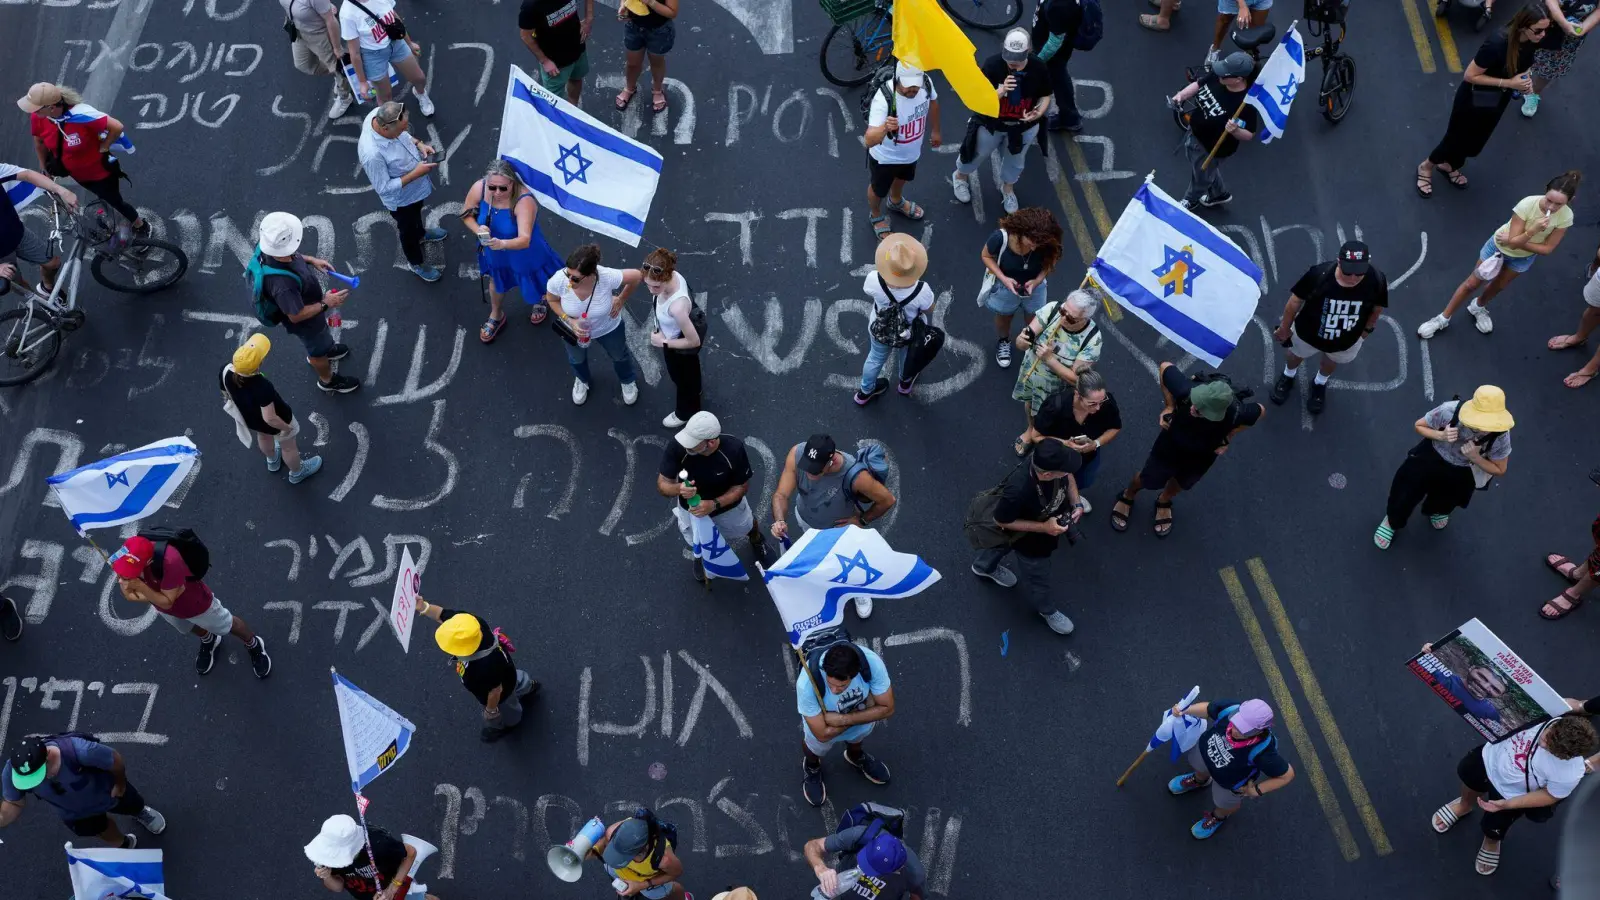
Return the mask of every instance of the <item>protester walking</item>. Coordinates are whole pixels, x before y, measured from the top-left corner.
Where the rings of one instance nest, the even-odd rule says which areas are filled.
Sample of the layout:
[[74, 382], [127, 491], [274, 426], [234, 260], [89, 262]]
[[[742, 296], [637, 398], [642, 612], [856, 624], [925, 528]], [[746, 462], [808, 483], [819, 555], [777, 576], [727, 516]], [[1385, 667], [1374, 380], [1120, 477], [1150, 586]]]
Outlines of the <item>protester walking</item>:
[[14, 601], [0, 593], [0, 637], [9, 642], [15, 642], [21, 638], [24, 628], [24, 620]]
[[307, 361], [316, 374], [319, 389], [327, 393], [349, 394], [361, 387], [360, 379], [334, 372], [332, 363], [349, 356], [350, 348], [334, 339], [327, 317], [328, 312], [340, 309], [348, 298], [349, 289], [325, 290], [316, 273], [334, 271], [329, 261], [299, 253], [303, 235], [303, 222], [288, 212], [272, 212], [262, 218], [257, 254], [250, 266], [258, 318], [266, 325], [279, 324], [302, 342]]
[[1475, 859], [1474, 870], [1484, 876], [1493, 875], [1500, 864], [1502, 842], [1509, 827], [1522, 817], [1541, 823], [1554, 817], [1554, 806], [1575, 790], [1586, 772], [1585, 757], [1596, 751], [1597, 735], [1587, 718], [1566, 715], [1527, 727], [1508, 738], [1474, 747], [1458, 762], [1457, 773], [1461, 785], [1460, 794], [1438, 809], [1432, 816], [1432, 828], [1442, 835], [1479, 807], [1486, 813], [1480, 826], [1484, 837]]
[[431, 173], [439, 164], [429, 160], [439, 151], [409, 134], [408, 114], [404, 105], [396, 101], [386, 101], [366, 116], [358, 143], [359, 160], [377, 195], [396, 223], [400, 246], [412, 272], [426, 282], [438, 282], [442, 276], [441, 268], [426, 264], [423, 243], [444, 241], [448, 233], [442, 228], [425, 226], [423, 218], [423, 204], [433, 192]]
[[1485, 242], [1478, 255], [1478, 263], [1452, 295], [1443, 312], [1423, 323], [1416, 332], [1420, 338], [1427, 339], [1448, 328], [1452, 317], [1464, 303], [1480, 333], [1490, 334], [1494, 324], [1485, 306], [1519, 275], [1531, 269], [1537, 258], [1550, 255], [1556, 250], [1575, 217], [1570, 204], [1582, 179], [1581, 173], [1573, 169], [1550, 180], [1543, 194], [1526, 196], [1512, 208], [1513, 216]]
[[1016, 338], [1016, 348], [1025, 351], [1011, 398], [1022, 402], [1026, 421], [1025, 430], [1013, 445], [1017, 456], [1024, 456], [1036, 412], [1050, 396], [1075, 384], [1081, 373], [1089, 370], [1100, 358], [1105, 337], [1091, 318], [1096, 300], [1087, 290], [1071, 291], [1063, 300], [1042, 306], [1025, 329]]
[[1253, 140], [1263, 126], [1256, 107], [1242, 104], [1251, 85], [1254, 62], [1247, 53], [1234, 52], [1213, 62], [1208, 73], [1202, 78], [1187, 85], [1167, 100], [1169, 107], [1177, 110], [1192, 99], [1195, 103], [1181, 144], [1191, 169], [1190, 182], [1179, 204], [1186, 209], [1213, 208], [1224, 205], [1233, 199], [1222, 177], [1222, 162], [1234, 154], [1240, 143]]
[[1453, 509], [1467, 507], [1476, 489], [1487, 488], [1491, 479], [1505, 475], [1511, 450], [1509, 432], [1515, 424], [1502, 389], [1492, 385], [1482, 385], [1465, 403], [1457, 398], [1439, 405], [1414, 423], [1414, 429], [1423, 439], [1409, 453], [1395, 474], [1388, 497], [1386, 514], [1374, 533], [1375, 546], [1387, 550], [1399, 529], [1403, 529], [1418, 504], [1435, 530], [1447, 527]]
[[[816, 876], [823, 896], [877, 900], [899, 900], [925, 897], [926, 868], [918, 857], [891, 828], [903, 828], [904, 812], [872, 803], [863, 803], [847, 812], [834, 833], [807, 841], [803, 848], [805, 860]], [[839, 869], [828, 866], [827, 859], [834, 855], [842, 856]], [[886, 814], [898, 816], [893, 825], [885, 821]], [[868, 819], [860, 824], [852, 824], [858, 817]]]
[[[1549, 339], [1546, 347], [1557, 351], [1582, 346], [1600, 323], [1600, 249], [1597, 249], [1586, 270], [1582, 294], [1585, 304], [1577, 329], [1571, 334], [1558, 335]], [[1588, 362], [1576, 372], [1565, 377], [1564, 384], [1570, 388], [1581, 388], [1600, 373], [1600, 350], [1597, 350]]]
[[1098, 41], [1103, 25], [1100, 21], [1099, 3], [1094, 3], [1092, 14], [1086, 19], [1085, 0], [1042, 0], [1036, 5], [1030, 32], [1030, 42], [1039, 60], [1045, 63], [1051, 81], [1053, 104], [1047, 123], [1048, 130], [1082, 131], [1082, 118], [1075, 101], [1075, 89], [1067, 66], [1075, 49], [1086, 49]]
[[1140, 490], [1163, 485], [1155, 503], [1154, 532], [1159, 538], [1170, 535], [1173, 525], [1172, 503], [1181, 492], [1193, 489], [1219, 458], [1227, 452], [1235, 436], [1258, 423], [1265, 413], [1264, 405], [1244, 402], [1251, 391], [1237, 391], [1227, 376], [1217, 373], [1188, 378], [1171, 362], [1162, 362], [1157, 371], [1165, 403], [1159, 418], [1160, 428], [1146, 461], [1113, 506], [1110, 517], [1113, 530], [1126, 532], [1130, 513]]
[[0, 769], [0, 829], [14, 823], [23, 812], [25, 799], [29, 795], [54, 808], [70, 831], [78, 837], [96, 837], [109, 846], [132, 850], [138, 844], [135, 835], [123, 833], [111, 815], [130, 816], [150, 834], [159, 835], [166, 829], [166, 820], [160, 812], [146, 804], [140, 792], [128, 781], [124, 759], [118, 750], [79, 733], [22, 737]]
[[[18, 260], [39, 266], [41, 284], [47, 293], [53, 288], [56, 276], [62, 265], [60, 255], [52, 253], [51, 245], [43, 238], [26, 228], [14, 204], [0, 201], [0, 280], [17, 282], [26, 288], [32, 287], [21, 275], [15, 264]], [[51, 193], [70, 211], [76, 211], [79, 205], [76, 195], [49, 177], [39, 172], [0, 162], [0, 197], [5, 196], [7, 182], [19, 181]]]
[[677, 268], [677, 257], [671, 250], [658, 247], [647, 256], [637, 273], [652, 299], [654, 326], [650, 338], [651, 344], [661, 349], [665, 368], [676, 389], [673, 411], [662, 420], [662, 426], [670, 428], [680, 427], [702, 409], [702, 376], [700, 357], [705, 336], [706, 318], [704, 309], [694, 301], [685, 278]]
[[557, 331], [566, 345], [566, 356], [575, 378], [571, 393], [572, 402], [579, 406], [586, 402], [591, 382], [588, 354], [592, 344], [598, 344], [612, 360], [614, 370], [621, 384], [621, 394], [624, 404], [633, 406], [638, 397], [634, 363], [627, 345], [625, 325], [620, 315], [628, 297], [641, 281], [640, 270], [620, 270], [601, 265], [601, 251], [597, 244], [583, 244], [568, 255], [564, 268], [553, 274], [547, 282], [545, 300], [557, 315]]
[[1157, 8], [1158, 12], [1154, 14], [1139, 14], [1138, 19], [1139, 25], [1148, 30], [1160, 33], [1170, 31], [1172, 16], [1181, 8], [1182, 0], [1149, 0], [1150, 4]]
[[1266, 24], [1274, 0], [1217, 0], [1217, 11], [1212, 42], [1208, 51], [1207, 62], [1214, 62], [1218, 59], [1225, 40], [1231, 30], [1235, 28], [1243, 30]]
[[40, 170], [54, 177], [70, 177], [85, 189], [108, 205], [129, 222], [135, 236], [148, 237], [150, 228], [133, 204], [122, 196], [121, 181], [129, 177], [123, 172], [120, 159], [111, 153], [116, 147], [129, 154], [133, 150], [121, 121], [85, 103], [78, 91], [68, 86], [42, 82], [33, 85], [17, 103], [19, 108], [30, 115], [30, 129]]
[[970, 117], [952, 178], [953, 195], [961, 203], [972, 201], [971, 175], [995, 153], [999, 152], [1002, 206], [1005, 213], [1014, 213], [1020, 207], [1014, 188], [1024, 169], [1028, 145], [1038, 143], [1042, 152], [1047, 152], [1048, 144], [1040, 137], [1039, 126], [1052, 108], [1052, 91], [1050, 75], [1046, 64], [1032, 54], [1032, 44], [1027, 29], [1013, 28], [1004, 36], [1001, 53], [987, 59], [980, 68], [999, 95], [998, 116], [992, 117], [974, 114]]
[[1533, 90], [1523, 95], [1520, 113], [1529, 119], [1537, 113], [1542, 95], [1551, 82], [1566, 75], [1570, 70], [1583, 39], [1600, 23], [1600, 4], [1593, 0], [1543, 0], [1552, 28], [1535, 51], [1530, 71]]
[[[304, 853], [314, 866], [314, 873], [329, 892], [343, 891], [360, 900], [397, 900], [409, 893], [423, 893], [407, 890], [410, 886], [409, 874], [419, 854], [419, 848], [403, 839], [380, 827], [369, 825], [364, 829], [350, 815], [338, 814], [325, 819], [317, 836], [304, 847]], [[438, 900], [431, 894], [424, 893], [425, 900]]]
[[355, 71], [359, 91], [363, 99], [375, 97], [380, 104], [391, 102], [390, 69], [410, 83], [420, 111], [428, 118], [435, 114], [435, 105], [427, 94], [428, 80], [419, 63], [421, 48], [409, 26], [396, 14], [394, 0], [343, 0], [339, 13], [340, 32]]
[[[852, 524], [864, 527], [886, 515], [897, 501], [871, 466], [872, 449], [868, 448], [861, 457], [838, 450], [832, 437], [826, 434], [814, 434], [803, 443], [795, 445], [788, 453], [771, 502], [773, 519], [772, 534], [782, 541], [788, 536], [787, 518], [793, 501], [793, 516], [803, 532], [812, 528], [829, 528]], [[872, 604], [869, 598], [857, 597], [855, 602], [858, 613], [863, 619], [870, 615]]]
[[562, 265], [562, 261], [546, 240], [538, 224], [539, 206], [532, 192], [528, 190], [511, 164], [500, 158], [488, 163], [484, 177], [470, 188], [462, 206], [461, 220], [478, 242], [479, 272], [490, 279], [489, 300], [491, 308], [489, 317], [479, 329], [480, 342], [492, 343], [506, 324], [503, 296], [515, 288], [531, 306], [529, 321], [536, 326], [545, 320], [548, 310], [543, 300], [545, 286]]
[[1324, 410], [1328, 382], [1338, 365], [1355, 361], [1366, 335], [1371, 335], [1389, 302], [1386, 276], [1370, 264], [1370, 249], [1361, 241], [1348, 241], [1342, 245], [1335, 261], [1311, 266], [1293, 286], [1274, 337], [1286, 348], [1286, 363], [1269, 396], [1275, 405], [1282, 405], [1294, 388], [1299, 365], [1305, 359], [1322, 356], [1307, 399], [1306, 411], [1314, 415]]
[[677, 834], [675, 826], [660, 820], [651, 809], [641, 807], [633, 816], [612, 824], [590, 850], [589, 855], [601, 859], [608, 874], [627, 885], [616, 893], [623, 896], [637, 895], [653, 900], [692, 900], [677, 879], [682, 877], [684, 869], [681, 858], [676, 854]]
[[936, 300], [935, 292], [922, 278], [928, 263], [927, 252], [921, 243], [905, 234], [891, 234], [879, 243], [875, 256], [875, 271], [866, 276], [863, 289], [873, 305], [868, 325], [869, 348], [854, 401], [857, 406], [864, 406], [888, 390], [889, 380], [879, 376], [893, 351], [898, 378], [897, 393], [911, 395], [916, 377], [904, 378], [907, 348], [912, 344], [920, 321], [924, 327], [930, 324], [931, 311]]
[[518, 23], [521, 40], [538, 61], [540, 83], [546, 89], [559, 95], [564, 91], [567, 100], [575, 106], [581, 106], [583, 80], [591, 70], [585, 47], [594, 22], [594, 0], [582, 0], [583, 11], [581, 19], [578, 11], [580, 0], [523, 0], [519, 10]]
[[[1582, 605], [1590, 591], [1600, 584], [1600, 516], [1591, 525], [1591, 537], [1595, 546], [1579, 564], [1560, 554], [1549, 554], [1545, 556], [1545, 564], [1570, 584], [1559, 595], [1542, 606], [1539, 613], [1545, 619], [1554, 621], [1566, 617]], [[1594, 470], [1589, 477], [1600, 486], [1600, 470]]]
[[623, 43], [625, 51], [624, 87], [615, 100], [616, 109], [623, 110], [628, 106], [637, 90], [637, 84], [645, 63], [647, 52], [652, 81], [652, 111], [658, 114], [666, 111], [668, 104], [666, 89], [666, 54], [672, 49], [675, 39], [675, 20], [679, 11], [678, 0], [625, 0], [618, 5], [617, 18], [624, 23]]
[[149, 532], [154, 538], [139, 534], [130, 537], [108, 558], [123, 597], [131, 602], [152, 604], [161, 618], [178, 631], [201, 638], [196, 660], [196, 672], [204, 676], [213, 668], [223, 634], [231, 634], [245, 645], [250, 657], [252, 670], [258, 679], [269, 677], [273, 664], [264, 642], [243, 619], [231, 614], [202, 579], [209, 568], [209, 553], [190, 529], [159, 529]]
[[844, 759], [874, 785], [888, 785], [891, 775], [887, 765], [864, 751], [862, 744], [879, 723], [894, 715], [895, 701], [889, 672], [878, 654], [847, 639], [811, 651], [796, 681], [797, 708], [801, 718], [804, 746], [802, 795], [810, 805], [820, 807], [826, 802], [827, 794], [822, 772], [822, 761], [836, 744], [845, 744]]
[[1465, 189], [1470, 183], [1462, 170], [1468, 161], [1482, 152], [1514, 95], [1533, 92], [1531, 69], [1536, 48], [1551, 28], [1549, 12], [1536, 1], [1517, 9], [1505, 29], [1484, 40], [1463, 73], [1455, 94], [1445, 134], [1416, 171], [1416, 191], [1425, 199], [1431, 198], [1434, 190], [1432, 178], [1435, 169], [1444, 174], [1452, 187]]
[[[657, 490], [661, 495], [676, 500], [677, 507], [696, 517], [709, 516], [726, 539], [745, 535], [758, 562], [768, 559], [767, 548], [746, 496], [754, 473], [743, 440], [723, 433], [719, 420], [711, 412], [701, 411], [694, 414], [664, 449], [657, 476]], [[686, 541], [693, 545], [694, 538], [689, 521], [680, 514], [674, 518]], [[703, 563], [697, 558], [693, 562], [695, 580], [705, 581]]]
[[1270, 728], [1275, 715], [1266, 701], [1251, 699], [1240, 703], [1231, 700], [1199, 701], [1185, 708], [1175, 705], [1171, 711], [1173, 716], [1199, 716], [1211, 722], [1196, 744], [1187, 751], [1185, 758], [1194, 771], [1170, 779], [1168, 789], [1175, 797], [1209, 787], [1213, 806], [1190, 829], [1192, 836], [1202, 840], [1212, 837], [1225, 821], [1239, 811], [1245, 799], [1258, 799], [1289, 784], [1295, 777], [1295, 770], [1279, 753], [1276, 737]]
[[999, 368], [1009, 368], [1012, 361], [1012, 325], [1015, 314], [1022, 309], [1031, 317], [1036, 317], [1048, 300], [1047, 279], [1062, 256], [1062, 229], [1052, 214], [1042, 207], [1029, 207], [1001, 217], [997, 230], [990, 235], [979, 254], [986, 271], [977, 301], [994, 313], [996, 336], [995, 359]]
[[337, 119], [348, 112], [355, 100], [353, 90], [344, 72], [342, 58], [346, 50], [341, 38], [342, 30], [334, 3], [329, 0], [278, 0], [286, 15], [283, 27], [290, 37], [293, 64], [297, 70], [307, 75], [332, 76], [334, 84], [334, 98], [328, 112], [328, 119]]
[[938, 98], [932, 80], [922, 71], [904, 63], [896, 63], [892, 79], [876, 88], [869, 105], [865, 137], [869, 175], [867, 194], [870, 225], [879, 241], [888, 236], [892, 231], [883, 210], [883, 200], [887, 197], [889, 210], [915, 221], [923, 219], [927, 210], [904, 197], [904, 185], [914, 179], [925, 135], [934, 149], [942, 146]]
[[484, 725], [479, 735], [484, 743], [497, 741], [515, 729], [524, 718], [523, 698], [537, 695], [541, 685], [525, 671], [517, 667], [512, 658], [515, 648], [509, 637], [473, 613], [446, 608], [428, 602], [419, 594], [416, 599], [416, 613], [440, 623], [435, 632], [435, 641], [441, 650], [453, 657], [454, 670], [464, 686], [483, 708]]
[[[998, 503], [994, 511], [994, 524], [1006, 534], [1008, 543], [980, 550], [970, 567], [974, 574], [1009, 589], [1022, 582], [1025, 599], [1056, 634], [1072, 634], [1075, 624], [1059, 609], [1051, 588], [1050, 558], [1059, 546], [1060, 536], [1070, 532], [1083, 512], [1077, 508], [1078, 494], [1071, 476], [1082, 468], [1081, 454], [1058, 441], [1047, 439], [1034, 448], [1030, 459], [1016, 466], [997, 489]], [[1000, 564], [1009, 552], [1015, 556], [1015, 571]]]
[[1081, 466], [1072, 476], [1079, 494], [1076, 505], [1086, 514], [1092, 511], [1092, 506], [1083, 492], [1095, 484], [1101, 465], [1101, 450], [1115, 439], [1123, 428], [1120, 411], [1113, 396], [1106, 388], [1105, 378], [1099, 371], [1090, 369], [1080, 373], [1074, 385], [1051, 394], [1034, 416], [1031, 428], [1022, 437], [1029, 447], [1046, 439], [1054, 439], [1082, 456]]
[[320, 456], [302, 457], [296, 440], [301, 428], [291, 409], [268, 379], [260, 373], [260, 367], [271, 347], [270, 340], [263, 334], [256, 333], [234, 352], [231, 363], [223, 366], [219, 374], [220, 384], [230, 414], [247, 439], [251, 434], [266, 461], [267, 471], [275, 473], [288, 464], [288, 482], [298, 484], [320, 471], [322, 460]]

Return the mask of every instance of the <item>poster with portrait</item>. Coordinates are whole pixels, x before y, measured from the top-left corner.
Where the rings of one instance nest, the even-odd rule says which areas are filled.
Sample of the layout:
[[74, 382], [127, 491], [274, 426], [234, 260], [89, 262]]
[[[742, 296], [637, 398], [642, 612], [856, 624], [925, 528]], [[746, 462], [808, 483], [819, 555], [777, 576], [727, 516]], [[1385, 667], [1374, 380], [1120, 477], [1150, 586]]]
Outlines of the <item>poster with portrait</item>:
[[1490, 742], [1497, 742], [1530, 726], [1568, 711], [1565, 700], [1476, 617], [1432, 644], [1431, 652], [1419, 653], [1408, 662], [1408, 668], [1457, 714]]

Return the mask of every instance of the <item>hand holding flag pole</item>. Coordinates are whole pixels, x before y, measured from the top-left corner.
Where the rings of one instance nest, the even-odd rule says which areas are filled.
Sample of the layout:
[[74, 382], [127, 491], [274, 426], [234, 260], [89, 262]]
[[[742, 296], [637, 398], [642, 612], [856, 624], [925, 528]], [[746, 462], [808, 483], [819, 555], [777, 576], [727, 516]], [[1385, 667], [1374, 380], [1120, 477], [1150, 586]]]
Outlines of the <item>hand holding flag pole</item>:
[[[1298, 20], [1294, 20], [1285, 31], [1271, 55], [1252, 84], [1247, 88], [1244, 99], [1229, 121], [1237, 119], [1246, 105], [1253, 106], [1262, 115], [1262, 125], [1258, 133], [1261, 143], [1268, 143], [1283, 135], [1291, 105], [1305, 76], [1305, 55], [1304, 46], [1297, 29]], [[1202, 164], [1202, 169], [1207, 167], [1228, 135], [1225, 129]]]
[[[1187, 714], [1175, 717], [1168, 708], [1152, 739], [1118, 779], [1115, 785], [1120, 788], [1151, 751], [1165, 743], [1171, 743], [1171, 759], [1176, 760], [1180, 752], [1186, 752], [1195, 745], [1204, 729], [1204, 720]], [[1194, 703], [1199, 693], [1199, 686], [1195, 687], [1174, 705], [1182, 711]]]

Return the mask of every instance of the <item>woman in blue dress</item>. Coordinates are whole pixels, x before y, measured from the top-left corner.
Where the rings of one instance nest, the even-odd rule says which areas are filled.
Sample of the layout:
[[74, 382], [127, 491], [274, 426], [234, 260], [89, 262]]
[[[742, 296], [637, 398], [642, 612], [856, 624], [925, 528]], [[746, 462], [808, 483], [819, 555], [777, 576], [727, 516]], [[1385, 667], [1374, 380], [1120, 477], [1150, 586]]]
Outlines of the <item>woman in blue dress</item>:
[[463, 223], [479, 242], [479, 270], [490, 278], [490, 316], [480, 329], [480, 341], [490, 344], [505, 326], [504, 295], [513, 289], [519, 289], [531, 305], [530, 323], [538, 324], [544, 321], [548, 309], [542, 301], [547, 280], [564, 265], [545, 239], [536, 221], [539, 209], [537, 202], [507, 162], [498, 158], [489, 163], [484, 177], [471, 187], [463, 204], [461, 216]]

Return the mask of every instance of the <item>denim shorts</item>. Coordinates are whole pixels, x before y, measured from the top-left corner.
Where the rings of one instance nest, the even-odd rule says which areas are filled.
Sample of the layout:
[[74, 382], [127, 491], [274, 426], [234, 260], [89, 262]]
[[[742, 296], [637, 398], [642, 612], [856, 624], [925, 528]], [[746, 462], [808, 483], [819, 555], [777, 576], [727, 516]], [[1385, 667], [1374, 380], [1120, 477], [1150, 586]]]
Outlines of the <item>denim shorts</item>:
[[1020, 310], [1025, 310], [1031, 316], [1037, 315], [1038, 311], [1047, 303], [1047, 282], [1041, 282], [1032, 293], [1025, 297], [1015, 294], [1003, 285], [997, 282], [986, 299], [985, 306], [991, 311], [1000, 315], [1013, 315]]
[[412, 52], [406, 40], [391, 40], [388, 45], [380, 49], [361, 48], [363, 70], [367, 75], [369, 83], [377, 83], [387, 79], [387, 71], [390, 66], [411, 56]]
[[630, 52], [646, 51], [653, 55], [665, 55], [673, 48], [675, 41], [675, 33], [674, 22], [670, 19], [654, 29], [640, 26], [632, 17], [624, 23], [624, 49]]
[[[1218, 14], [1223, 15], [1237, 15], [1239, 11], [1238, 0], [1218, 0]], [[1273, 0], [1247, 0], [1246, 5], [1249, 9], [1256, 11], [1264, 11], [1270, 9], [1273, 4]]]
[[[1537, 257], [1534, 253], [1524, 257], [1516, 257], [1508, 255], [1502, 255], [1503, 268], [1511, 270], [1519, 274], [1527, 272], [1533, 265]], [[1479, 258], [1480, 262], [1488, 259], [1495, 254], [1500, 252], [1494, 242], [1493, 236], [1490, 237], [1480, 250]]]
[[307, 357], [313, 359], [323, 359], [331, 354], [335, 346], [335, 342], [329, 328], [321, 328], [314, 334], [303, 334], [297, 335], [304, 345]]

